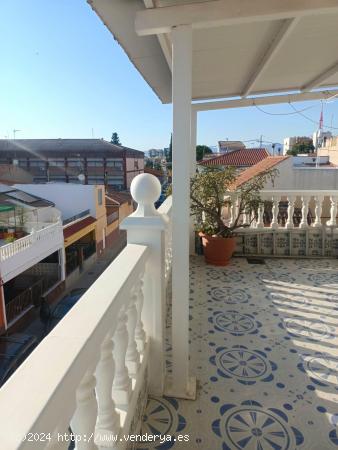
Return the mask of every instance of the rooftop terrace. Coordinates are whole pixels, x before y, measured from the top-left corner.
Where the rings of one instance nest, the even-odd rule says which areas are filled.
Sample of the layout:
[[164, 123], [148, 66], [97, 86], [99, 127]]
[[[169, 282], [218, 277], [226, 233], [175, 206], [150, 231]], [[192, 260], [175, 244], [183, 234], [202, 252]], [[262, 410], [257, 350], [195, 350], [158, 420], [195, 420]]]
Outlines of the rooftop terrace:
[[[201, 257], [191, 259], [190, 282], [190, 355], [191, 371], [196, 375], [198, 382], [196, 402], [157, 397], [149, 399], [143, 421], [142, 433], [154, 434], [189, 435], [189, 442], [176, 442], [174, 448], [215, 449], [231, 450], [238, 449], [255, 450], [276, 449], [310, 449], [323, 450], [337, 448], [338, 390], [337, 326], [338, 322], [338, 261], [330, 259], [315, 260], [305, 259], [266, 259], [263, 265], [250, 265], [245, 258], [234, 258], [227, 268], [219, 268], [206, 265]], [[158, 442], [151, 445], [141, 445], [137, 448], [170, 448]], [[170, 370], [170, 343], [168, 343], [168, 365]]]

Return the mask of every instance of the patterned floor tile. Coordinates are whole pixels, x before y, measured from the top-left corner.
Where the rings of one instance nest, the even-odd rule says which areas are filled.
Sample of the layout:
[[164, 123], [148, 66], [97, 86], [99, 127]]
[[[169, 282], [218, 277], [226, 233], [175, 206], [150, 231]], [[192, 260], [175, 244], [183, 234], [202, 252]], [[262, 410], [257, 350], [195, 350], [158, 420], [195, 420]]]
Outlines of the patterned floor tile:
[[[305, 259], [266, 259], [263, 265], [251, 265], [243, 258], [233, 258], [228, 267], [215, 267], [206, 265], [202, 257], [194, 257], [191, 262], [190, 309], [190, 360], [191, 372], [198, 380], [196, 402], [164, 398], [149, 398], [141, 433], [168, 434], [173, 438], [168, 442], [157, 441], [137, 448], [165, 450], [170, 448], [212, 450], [326, 450], [338, 448], [338, 261], [330, 259], [313, 260]], [[170, 312], [168, 307], [167, 333], [167, 370], [171, 371], [171, 365]], [[177, 441], [177, 435], [185, 436], [189, 440]]]

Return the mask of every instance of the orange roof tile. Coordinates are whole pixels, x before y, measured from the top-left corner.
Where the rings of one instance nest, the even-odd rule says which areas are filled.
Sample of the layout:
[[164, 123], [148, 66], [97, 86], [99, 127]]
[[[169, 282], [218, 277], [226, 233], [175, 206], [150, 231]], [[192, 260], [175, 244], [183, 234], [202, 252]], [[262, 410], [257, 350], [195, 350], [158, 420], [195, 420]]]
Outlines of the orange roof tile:
[[210, 159], [202, 161], [199, 164], [206, 166], [223, 166], [246, 167], [252, 166], [260, 161], [266, 158], [270, 155], [266, 149], [262, 148], [245, 148], [241, 149], [238, 149]]
[[238, 187], [247, 182], [257, 175], [269, 170], [283, 161], [291, 157], [289, 156], [269, 156], [256, 164], [248, 168], [240, 173], [232, 187], [234, 189], [238, 188]]

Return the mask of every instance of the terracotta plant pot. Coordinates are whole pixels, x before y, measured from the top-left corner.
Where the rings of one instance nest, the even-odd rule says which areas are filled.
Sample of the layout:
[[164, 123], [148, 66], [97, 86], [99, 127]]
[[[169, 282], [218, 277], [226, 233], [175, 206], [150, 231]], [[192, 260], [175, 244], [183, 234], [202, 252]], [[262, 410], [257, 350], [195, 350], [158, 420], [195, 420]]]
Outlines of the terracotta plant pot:
[[206, 235], [203, 233], [198, 233], [202, 239], [203, 248], [205, 259], [205, 261], [209, 264], [220, 266], [226, 266], [229, 262], [235, 250], [236, 244], [236, 237], [225, 238], [217, 236]]

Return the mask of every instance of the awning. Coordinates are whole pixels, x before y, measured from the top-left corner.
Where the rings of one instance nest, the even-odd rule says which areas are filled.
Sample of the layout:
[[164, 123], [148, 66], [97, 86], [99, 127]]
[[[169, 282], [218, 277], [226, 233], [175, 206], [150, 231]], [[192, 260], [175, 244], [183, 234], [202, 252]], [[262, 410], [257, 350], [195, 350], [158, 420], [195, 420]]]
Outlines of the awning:
[[82, 237], [94, 230], [96, 226], [96, 219], [90, 216], [89, 216], [72, 224], [68, 226], [64, 227], [63, 231], [64, 237], [65, 247], [67, 247], [75, 242]]

